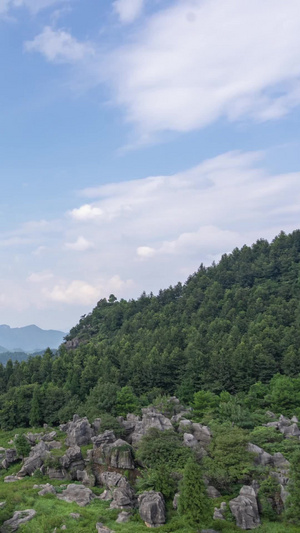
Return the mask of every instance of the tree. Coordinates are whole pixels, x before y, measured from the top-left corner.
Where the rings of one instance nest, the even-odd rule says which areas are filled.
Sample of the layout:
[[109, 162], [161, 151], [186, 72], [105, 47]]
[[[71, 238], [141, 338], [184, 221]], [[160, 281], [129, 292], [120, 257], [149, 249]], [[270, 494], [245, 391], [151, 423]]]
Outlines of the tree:
[[24, 436], [25, 435], [20, 434], [15, 438], [14, 443], [18, 456], [19, 456], [23, 458], [28, 456], [30, 452], [31, 448], [30, 444]]
[[180, 484], [179, 513], [185, 516], [188, 522], [192, 525], [204, 525], [211, 519], [211, 506], [203, 479], [203, 473], [201, 467], [191, 457], [185, 465], [182, 482]]
[[287, 507], [286, 516], [289, 521], [296, 525], [300, 525], [300, 448], [294, 454], [291, 462], [290, 469], [289, 495], [287, 502]]
[[124, 386], [121, 390], [117, 392], [116, 413], [121, 416], [125, 416], [129, 413], [135, 413], [139, 406], [139, 402], [137, 397], [130, 386]]

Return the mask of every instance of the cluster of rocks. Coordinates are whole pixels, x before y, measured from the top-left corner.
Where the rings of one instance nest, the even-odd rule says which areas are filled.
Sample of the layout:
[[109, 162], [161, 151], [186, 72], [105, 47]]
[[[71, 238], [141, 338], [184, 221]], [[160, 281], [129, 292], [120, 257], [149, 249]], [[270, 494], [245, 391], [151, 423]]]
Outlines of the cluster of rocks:
[[[165, 523], [166, 515], [164, 498], [160, 492], [148, 491], [137, 497], [128, 480], [123, 474], [127, 471], [127, 477], [134, 479], [139, 466], [136, 462], [134, 450], [138, 445], [144, 435], [153, 427], [161, 431], [175, 430], [182, 435], [183, 444], [197, 452], [200, 457], [206, 454], [206, 450], [212, 439], [212, 435], [209, 427], [192, 421], [188, 418], [190, 412], [178, 409], [170, 419], [153, 407], [143, 408], [141, 417], [131, 414], [117, 418], [123, 431], [123, 438], [117, 438], [112, 430], [101, 431], [101, 419], [96, 419], [91, 425], [87, 419], [74, 415], [73, 420], [60, 426], [60, 430], [66, 433], [67, 450], [59, 457], [51, 455], [51, 451], [61, 447], [61, 443], [55, 439], [58, 434], [54, 431], [43, 433], [28, 433], [26, 437], [31, 446], [29, 456], [24, 459], [21, 469], [16, 476], [7, 476], [4, 481], [13, 482], [38, 470], [50, 478], [80, 483], [65, 485], [63, 491], [58, 493], [51, 484], [35, 487], [39, 489], [39, 495], [52, 494], [58, 498], [68, 502], [75, 502], [80, 506], [88, 505], [95, 497], [91, 489], [95, 484], [103, 487], [104, 491], [98, 498], [110, 502], [110, 508], [119, 510], [118, 523], [129, 521], [133, 509], [138, 508], [141, 517], [148, 527], [157, 527]], [[253, 486], [242, 486], [239, 496], [229, 502], [229, 508], [235, 518], [237, 526], [243, 529], [254, 529], [260, 525], [259, 508], [257, 497], [258, 486], [254, 482]], [[279, 483], [282, 509], [288, 494], [287, 490], [289, 463], [281, 453], [270, 454], [255, 444], [249, 443], [248, 450], [253, 453], [254, 463], [263, 467], [267, 467], [271, 474]], [[297, 417], [290, 419], [280, 416], [278, 421], [272, 420], [266, 426], [275, 428], [287, 438], [300, 437]], [[0, 459], [2, 468], [7, 468], [19, 458], [14, 448], [0, 450]], [[225, 519], [226, 505], [224, 501], [219, 508], [215, 508], [214, 519]], [[205, 479], [208, 496], [212, 498], [220, 498], [220, 493]], [[97, 523], [96, 530], [101, 533], [110, 532], [103, 524]], [[85, 459], [82, 454], [81, 446], [90, 446]], [[174, 507], [177, 508], [179, 493], [174, 498]], [[270, 417], [275, 419], [274, 413], [268, 413]], [[21, 518], [25, 520], [27, 511]]]

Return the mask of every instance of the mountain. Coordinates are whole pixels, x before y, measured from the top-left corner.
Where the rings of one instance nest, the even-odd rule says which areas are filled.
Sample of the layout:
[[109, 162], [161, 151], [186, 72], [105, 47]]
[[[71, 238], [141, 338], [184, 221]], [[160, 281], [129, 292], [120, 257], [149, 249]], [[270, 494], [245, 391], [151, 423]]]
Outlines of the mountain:
[[35, 352], [43, 350], [49, 347], [55, 350], [62, 343], [65, 333], [55, 330], [44, 330], [34, 325], [17, 328], [12, 328], [7, 325], [0, 325], [0, 340], [1, 352], [6, 352], [10, 351], [15, 352]]

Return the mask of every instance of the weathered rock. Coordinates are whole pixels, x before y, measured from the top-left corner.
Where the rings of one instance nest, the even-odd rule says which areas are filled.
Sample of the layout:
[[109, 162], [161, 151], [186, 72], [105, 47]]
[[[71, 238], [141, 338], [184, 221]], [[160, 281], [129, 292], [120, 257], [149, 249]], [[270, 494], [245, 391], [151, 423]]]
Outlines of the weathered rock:
[[133, 454], [133, 450], [131, 446], [125, 441], [121, 439], [116, 440], [110, 448], [110, 464], [113, 468], [130, 470], [135, 468], [134, 458]]
[[52, 449], [61, 449], [62, 446], [61, 442], [53, 440], [54, 441], [50, 441], [46, 444], [48, 444], [48, 448], [51, 452]]
[[299, 429], [297, 424], [295, 423], [294, 423], [289, 426], [279, 426], [279, 430], [286, 438], [299, 437], [300, 435], [300, 429]]
[[35, 446], [41, 439], [43, 434], [41, 433], [32, 433], [30, 432], [25, 435], [25, 436], [31, 446]]
[[255, 491], [252, 487], [247, 486], [243, 486], [238, 497], [234, 499], [229, 502], [230, 509], [236, 520], [236, 525], [244, 530], [257, 528], [260, 524], [260, 519], [258, 509], [257, 501]]
[[291, 418], [291, 422], [294, 423], [298, 424], [299, 422], [298, 418], [296, 417], [298, 416], [294, 416]]
[[143, 416], [141, 421], [136, 421], [133, 433], [130, 435], [129, 440], [133, 446], [137, 445], [143, 436], [147, 433], [149, 429], [154, 428], [164, 431], [168, 430], [173, 429], [171, 421], [166, 417], [160, 413], [153, 407], [150, 407], [142, 409]]
[[69, 503], [76, 502], [79, 506], [83, 507], [89, 504], [95, 496], [94, 495], [91, 490], [83, 485], [69, 484], [65, 490], [61, 494], [57, 494], [57, 498], [65, 501]]
[[124, 486], [128, 483], [125, 477], [120, 474], [116, 472], [110, 472], [106, 471], [108, 472], [102, 472], [99, 478], [99, 483], [109, 489], [111, 489], [117, 486]]
[[225, 520], [225, 516], [226, 506], [227, 508], [226, 502], [222, 502], [220, 506], [220, 508], [215, 507], [214, 510], [213, 519], [216, 520]]
[[192, 428], [192, 432], [194, 436], [200, 444], [200, 445], [204, 447], [204, 448], [209, 445], [212, 437], [211, 433], [210, 428], [199, 423], [193, 423], [191, 427]]
[[9, 468], [10, 465], [17, 461], [18, 457], [17, 452], [14, 448], [10, 448], [5, 450], [5, 457], [3, 461], [2, 462], [2, 467], [5, 469]]
[[97, 533], [114, 533], [114, 531], [109, 529], [109, 528], [105, 526], [101, 523], [97, 523], [96, 526]]
[[116, 520], [117, 523], [126, 523], [130, 520], [131, 514], [130, 512], [122, 511], [123, 512], [119, 513], [118, 518]]
[[23, 465], [21, 469], [18, 473], [18, 477], [23, 477], [27, 475], [31, 475], [38, 469], [43, 465], [45, 459], [49, 454], [48, 448], [46, 444], [41, 440], [38, 444], [33, 447], [30, 453], [28, 458], [25, 458]]
[[3, 509], [5, 507], [6, 503], [6, 501], [2, 501], [4, 502], [0, 502], [0, 509]]
[[48, 467], [46, 471], [47, 474], [50, 479], [66, 480], [70, 479], [70, 477], [64, 469], [56, 468], [52, 468]]
[[134, 507], [136, 500], [135, 495], [133, 490], [130, 486], [128, 482], [125, 486], [119, 486], [112, 490], [113, 499], [110, 505], [110, 509], [130, 509]]
[[290, 462], [284, 457], [282, 453], [278, 452], [272, 456], [273, 462], [273, 463], [276, 468], [283, 469], [287, 470], [289, 468], [290, 464]]
[[67, 437], [66, 442], [67, 446], [83, 446], [91, 443], [91, 440], [94, 435], [94, 431], [86, 417], [81, 419], [78, 415], [74, 415], [73, 420], [67, 427]]
[[254, 463], [257, 465], [265, 466], [274, 464], [272, 455], [268, 453], [258, 446], [254, 444], [250, 443], [248, 443], [248, 451], [255, 454]]
[[191, 431], [192, 423], [190, 420], [184, 418], [180, 420], [178, 427], [178, 431], [181, 433], [189, 432]]
[[93, 421], [92, 426], [92, 427], [94, 431], [95, 435], [98, 435], [99, 432], [101, 427], [101, 418], [97, 418]]
[[188, 433], [184, 433], [183, 437], [184, 439], [184, 445], [190, 448], [194, 448], [199, 445], [198, 441], [192, 434]]
[[70, 513], [69, 516], [74, 519], [77, 520], [79, 520], [81, 516], [79, 513]]
[[47, 494], [56, 494], [55, 488], [50, 484], [48, 482], [38, 493], [38, 495], [43, 496]]
[[279, 424], [282, 426], [289, 426], [291, 424], [291, 420], [288, 418], [282, 415], [280, 415], [279, 420]]
[[49, 442], [54, 440], [57, 435], [57, 433], [56, 431], [52, 431], [52, 432], [47, 433], [41, 437], [41, 441], [42, 440], [46, 442]]
[[94, 448], [99, 448], [103, 445], [114, 443], [117, 440], [115, 435], [113, 431], [109, 430], [105, 430], [102, 434], [92, 437], [91, 441], [92, 440]]
[[85, 470], [85, 463], [81, 451], [80, 447], [76, 445], [69, 447], [66, 453], [60, 459], [60, 463], [63, 469], [68, 471], [72, 479], [75, 480], [77, 479], [77, 470]]
[[145, 492], [138, 497], [139, 508], [139, 512], [142, 519], [148, 527], [158, 527], [164, 524], [166, 520], [166, 515], [164, 498], [160, 492], [150, 491], [149, 492]]
[[4, 478], [4, 482], [8, 483], [13, 482], [19, 481], [21, 479], [19, 478], [18, 477], [14, 475], [9, 475], [11, 476], [7, 476]]
[[76, 474], [77, 474], [77, 480], [81, 482], [86, 486], [90, 486], [91, 487], [95, 486], [96, 480], [94, 475], [92, 474], [87, 474], [89, 473], [85, 470], [81, 471], [82, 470], [78, 470]]
[[268, 410], [267, 412], [266, 410], [266, 415], [270, 418], [275, 419], [276, 417], [276, 416], [272, 411]]
[[5, 521], [3, 525], [0, 530], [1, 533], [10, 533], [14, 532], [18, 530], [19, 526], [33, 519], [36, 514], [36, 511], [32, 509], [27, 509], [29, 510], [16, 511], [11, 519]]
[[178, 509], [179, 499], [180, 497], [180, 493], [176, 493], [175, 495], [172, 504], [173, 502], [173, 507], [176, 511]]
[[104, 501], [108, 501], [113, 499], [112, 491], [107, 489], [105, 489], [101, 495], [100, 494], [99, 499], [103, 500]]
[[207, 493], [210, 499], [211, 498], [219, 498], [221, 495], [219, 491], [213, 486], [212, 485], [208, 485], [207, 488]]

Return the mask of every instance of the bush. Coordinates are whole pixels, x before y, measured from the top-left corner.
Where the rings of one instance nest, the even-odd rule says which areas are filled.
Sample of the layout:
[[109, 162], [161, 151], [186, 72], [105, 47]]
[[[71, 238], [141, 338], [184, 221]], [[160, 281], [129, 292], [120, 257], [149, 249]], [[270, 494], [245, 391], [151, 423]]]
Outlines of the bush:
[[14, 443], [18, 456], [22, 457], [23, 458], [28, 456], [30, 452], [31, 448], [30, 444], [24, 436], [25, 435], [20, 434], [15, 438]]
[[172, 470], [184, 468], [185, 463], [192, 453], [190, 449], [184, 447], [180, 436], [172, 430], [165, 431], [163, 432], [155, 428], [151, 428], [141, 440], [136, 455], [138, 460], [140, 460], [147, 468], [157, 468], [161, 465]]

